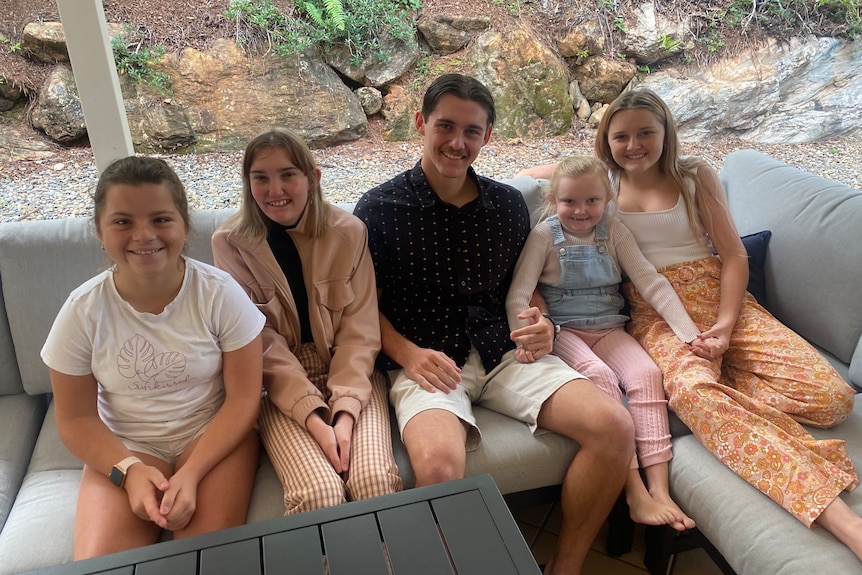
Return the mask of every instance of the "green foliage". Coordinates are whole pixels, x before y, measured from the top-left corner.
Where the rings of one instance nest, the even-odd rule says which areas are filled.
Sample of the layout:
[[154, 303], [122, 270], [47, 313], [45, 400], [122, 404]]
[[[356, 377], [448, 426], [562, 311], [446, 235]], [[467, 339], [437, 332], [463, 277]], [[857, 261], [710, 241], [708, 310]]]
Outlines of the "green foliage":
[[422, 6], [419, 0], [293, 0], [284, 13], [270, 0], [233, 0], [225, 13], [228, 18], [236, 22], [236, 40], [238, 44], [254, 49], [284, 54], [290, 54], [300, 52], [315, 44], [327, 47], [339, 44], [346, 45], [352, 54], [352, 64], [357, 64], [367, 57], [382, 63], [389, 59], [390, 54], [381, 47], [381, 38], [386, 35], [415, 47], [416, 20], [414, 12]]
[[507, 2], [507, 0], [492, 0], [494, 4], [499, 5], [505, 5], [506, 9], [509, 14], [513, 16], [517, 16], [520, 12], [521, 8], [521, 0], [512, 0]]
[[681, 41], [675, 39], [670, 36], [665, 34], [661, 36], [660, 40], [664, 49], [669, 52], [672, 52], [677, 49], [680, 45]]
[[[743, 33], [752, 29], [760, 29], [772, 35], [783, 37], [801, 32], [855, 39], [862, 31], [862, 0], [732, 0], [712, 10], [699, 12], [697, 17], [702, 21], [702, 30], [711, 30], [720, 35], [723, 31], [736, 30]], [[715, 45], [704, 38], [698, 33], [701, 42], [710, 45]]]
[[637, 71], [644, 74], [650, 74], [651, 71], [649, 65], [643, 64], [645, 65], [638, 65], [637, 67]]
[[130, 33], [131, 27], [127, 27], [126, 34], [113, 38], [111, 43], [117, 72], [121, 75], [125, 74], [139, 82], [148, 85], [157, 91], [164, 94], [172, 94], [170, 76], [163, 72], [155, 70], [153, 66], [165, 53], [165, 48], [161, 46], [148, 47], [144, 45], [144, 36], [139, 32], [134, 34]]

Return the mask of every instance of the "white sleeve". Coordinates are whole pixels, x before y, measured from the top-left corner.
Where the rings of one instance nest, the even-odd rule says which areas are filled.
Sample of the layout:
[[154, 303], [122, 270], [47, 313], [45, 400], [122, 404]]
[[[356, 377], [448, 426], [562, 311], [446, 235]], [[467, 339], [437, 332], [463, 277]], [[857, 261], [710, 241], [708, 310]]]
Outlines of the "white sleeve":
[[243, 347], [253, 340], [261, 332], [265, 322], [265, 317], [231, 275], [224, 272], [224, 277], [218, 284], [213, 303], [215, 332], [218, 337], [221, 348], [224, 352], [234, 351]]
[[73, 293], [66, 300], [57, 315], [41, 351], [41, 358], [48, 367], [56, 371], [73, 376], [82, 376], [92, 373], [92, 350], [93, 338], [88, 329], [89, 325], [86, 314], [82, 314]]

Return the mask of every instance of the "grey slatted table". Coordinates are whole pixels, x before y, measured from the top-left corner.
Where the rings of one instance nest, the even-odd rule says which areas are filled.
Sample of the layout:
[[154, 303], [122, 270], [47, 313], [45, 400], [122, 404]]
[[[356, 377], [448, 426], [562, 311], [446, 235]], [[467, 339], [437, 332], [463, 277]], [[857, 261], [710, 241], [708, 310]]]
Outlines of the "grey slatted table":
[[29, 572], [33, 575], [282, 575], [539, 575], [539, 569], [491, 476], [486, 474], [371, 499], [246, 525], [186, 539], [161, 543], [120, 553]]

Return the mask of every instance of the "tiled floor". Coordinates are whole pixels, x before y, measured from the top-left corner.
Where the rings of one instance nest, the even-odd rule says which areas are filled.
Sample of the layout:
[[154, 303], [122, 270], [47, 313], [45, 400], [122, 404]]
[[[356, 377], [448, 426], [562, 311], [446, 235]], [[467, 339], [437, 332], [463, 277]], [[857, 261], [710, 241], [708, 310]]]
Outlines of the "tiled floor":
[[[560, 507], [558, 503], [550, 503], [530, 507], [511, 510], [538, 563], [545, 563], [552, 553], [560, 523]], [[644, 529], [638, 525], [635, 532], [635, 537], [632, 551], [618, 558], [608, 556], [605, 552], [605, 527], [599, 534], [594, 543], [585, 565], [583, 575], [644, 575], [648, 574], [643, 563], [644, 547]], [[702, 549], [695, 549], [678, 555], [671, 571], [672, 575], [722, 575], [720, 571]]]

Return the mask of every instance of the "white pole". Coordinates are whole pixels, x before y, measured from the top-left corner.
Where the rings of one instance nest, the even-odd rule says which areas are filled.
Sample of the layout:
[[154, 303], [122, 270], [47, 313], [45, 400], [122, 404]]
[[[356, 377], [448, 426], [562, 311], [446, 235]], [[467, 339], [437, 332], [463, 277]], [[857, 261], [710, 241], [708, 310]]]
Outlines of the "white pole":
[[99, 173], [113, 160], [135, 154], [128, 125], [127, 118], [115, 65], [103, 7], [101, 0], [57, 0], [58, 7], [77, 89], [80, 97], [90, 142], [95, 158]]

